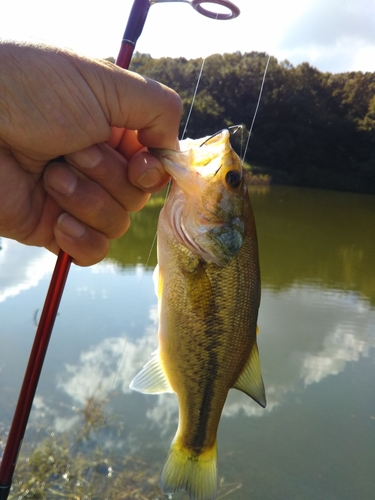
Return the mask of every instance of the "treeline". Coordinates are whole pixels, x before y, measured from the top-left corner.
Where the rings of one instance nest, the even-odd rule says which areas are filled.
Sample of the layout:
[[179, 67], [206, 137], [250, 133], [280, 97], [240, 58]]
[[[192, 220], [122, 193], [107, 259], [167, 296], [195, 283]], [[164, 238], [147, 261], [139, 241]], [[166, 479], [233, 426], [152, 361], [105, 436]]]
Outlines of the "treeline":
[[[305, 186], [375, 193], [375, 73], [352, 72], [339, 74], [323, 73], [306, 63], [294, 67], [287, 61], [280, 62], [271, 56], [261, 100], [246, 159], [255, 173], [269, 174], [273, 182]], [[213, 55], [206, 59], [192, 114], [188, 125], [187, 136], [195, 138], [211, 134], [225, 127], [240, 124], [244, 126], [246, 139], [255, 111], [268, 54], [255, 52], [242, 54], [238, 52], [233, 54]], [[153, 59], [150, 55], [136, 53], [132, 61], [131, 70], [164, 83], [177, 91], [184, 101], [184, 116], [186, 120], [202, 64], [202, 59], [168, 58]], [[185, 126], [184, 120], [181, 125], [181, 133]], [[239, 134], [235, 141], [240, 142]], [[241, 146], [237, 143], [237, 152]]]

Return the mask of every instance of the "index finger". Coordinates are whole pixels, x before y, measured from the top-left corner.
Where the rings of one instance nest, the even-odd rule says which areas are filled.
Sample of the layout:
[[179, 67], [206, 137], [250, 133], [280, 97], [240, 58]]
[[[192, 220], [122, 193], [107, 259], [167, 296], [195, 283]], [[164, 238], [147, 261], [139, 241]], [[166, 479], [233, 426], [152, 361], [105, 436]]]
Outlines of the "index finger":
[[84, 66], [85, 77], [99, 102], [110, 126], [115, 127], [136, 130], [138, 141], [144, 146], [149, 147], [175, 149], [177, 139], [182, 108], [182, 101], [176, 92], [162, 84], [111, 64], [100, 62], [105, 70], [103, 74], [105, 81], [100, 82], [91, 66]]
[[112, 131], [111, 136], [106, 142], [109, 146], [118, 151], [127, 159], [129, 160], [138, 152], [145, 147], [138, 141], [136, 132], [132, 130], [123, 128], [121, 129], [117, 127], [112, 127]]

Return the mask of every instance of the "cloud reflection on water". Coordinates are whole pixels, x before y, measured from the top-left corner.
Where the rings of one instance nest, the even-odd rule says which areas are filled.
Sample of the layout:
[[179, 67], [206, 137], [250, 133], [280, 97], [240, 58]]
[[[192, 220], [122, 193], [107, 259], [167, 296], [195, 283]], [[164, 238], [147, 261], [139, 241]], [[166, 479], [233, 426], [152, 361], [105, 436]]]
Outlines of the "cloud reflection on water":
[[103, 397], [113, 390], [120, 390], [125, 394], [130, 393], [129, 385], [138, 370], [147, 362], [147, 357], [156, 349], [156, 328], [148, 328], [139, 342], [135, 343], [120, 337], [110, 337], [86, 351], [81, 353], [79, 364], [73, 365], [69, 364], [65, 365], [65, 373], [60, 376], [57, 387], [70, 396], [76, 403], [83, 404], [94, 394]]
[[[268, 403], [265, 411], [239, 391], [231, 391], [223, 412], [223, 417], [232, 417], [242, 413], [250, 417], [263, 416], [284, 403], [287, 395], [295, 392], [299, 393], [311, 384], [321, 382], [330, 375], [337, 375], [343, 371], [348, 363], [358, 361], [363, 357], [368, 357], [371, 347], [375, 347], [375, 313], [366, 301], [355, 295], [336, 290], [323, 290], [317, 287], [299, 285], [277, 294], [270, 290], [263, 290], [260, 343], [261, 360], [264, 371]], [[157, 310], [154, 305], [148, 313], [153, 323], [146, 328], [143, 336], [136, 342], [123, 338], [109, 338], [81, 353], [79, 365], [66, 365], [65, 373], [61, 374], [58, 387], [81, 405], [95, 392], [105, 395], [117, 389], [126, 395], [130, 394], [129, 383], [142, 366], [148, 361], [157, 344]], [[175, 395], [163, 394], [156, 396], [147, 396], [146, 417], [164, 433], [177, 422], [177, 404]], [[289, 312], [280, 319], [275, 303]], [[315, 318], [311, 325], [298, 323], [300, 318]], [[262, 319], [268, 318], [263, 326]]]
[[352, 324], [344, 323], [338, 325], [324, 340], [322, 349], [318, 353], [312, 354], [306, 354], [301, 371], [301, 376], [304, 381], [306, 386], [310, 384], [319, 382], [329, 375], [336, 375], [345, 369], [345, 365], [349, 362], [358, 361], [361, 356], [368, 357], [370, 346], [369, 342], [356, 338], [355, 326]]
[[0, 265], [0, 302], [4, 302], [8, 298], [16, 296], [22, 292], [38, 285], [43, 278], [50, 275], [56, 261], [56, 256], [42, 248], [32, 247], [27, 247], [12, 240], [1, 238]]
[[[245, 395], [237, 391], [230, 391], [223, 413], [224, 417], [233, 417], [242, 413], [248, 417], [264, 416], [284, 403], [288, 394], [300, 393], [312, 384], [321, 382], [331, 375], [337, 375], [344, 371], [348, 363], [353, 363], [369, 356], [375, 344], [375, 312], [368, 301], [358, 294], [337, 289], [328, 289], [316, 283], [303, 283], [279, 290], [266, 287], [263, 291], [259, 323], [260, 328], [259, 345], [268, 403], [265, 411]], [[70, 397], [73, 406], [82, 407], [92, 395], [103, 398], [117, 390], [125, 397], [130, 397], [129, 382], [148, 360], [157, 346], [157, 307], [154, 303], [148, 310], [149, 321], [136, 339], [125, 336], [109, 336], [80, 351], [78, 363], [66, 363], [64, 369], [58, 368], [57, 389]], [[9, 240], [3, 240], [0, 255], [0, 302], [38, 284], [52, 270], [56, 257], [42, 249], [25, 247]], [[145, 396], [147, 402], [146, 417], [162, 430], [177, 422], [177, 404], [175, 395], [164, 394], [157, 396]], [[107, 261], [89, 270], [80, 270], [77, 279], [76, 294], [88, 293], [103, 298], [105, 288], [94, 288], [90, 281], [85, 281], [85, 276], [99, 274], [117, 276], [119, 271], [113, 262]], [[55, 429], [64, 430], [77, 421], [75, 416], [62, 417], [56, 404], [39, 394], [34, 402], [33, 419], [45, 416], [53, 417]], [[87, 326], [97, 325], [98, 318], [94, 314]], [[140, 267], [132, 271], [135, 275], [142, 274]], [[111, 318], [120, 324], [124, 317]], [[27, 259], [23, 257], [27, 251]]]
[[375, 347], [375, 312], [367, 300], [356, 294], [334, 289], [328, 290], [312, 284], [294, 286], [280, 292], [269, 290], [263, 291], [260, 319], [261, 330], [260, 337], [260, 351], [266, 371], [265, 380], [269, 395], [271, 390], [277, 395], [277, 399], [281, 404], [284, 394], [302, 390], [311, 384], [320, 382], [330, 375], [337, 375], [343, 371], [348, 363], [358, 361], [362, 358], [369, 356], [371, 348]]

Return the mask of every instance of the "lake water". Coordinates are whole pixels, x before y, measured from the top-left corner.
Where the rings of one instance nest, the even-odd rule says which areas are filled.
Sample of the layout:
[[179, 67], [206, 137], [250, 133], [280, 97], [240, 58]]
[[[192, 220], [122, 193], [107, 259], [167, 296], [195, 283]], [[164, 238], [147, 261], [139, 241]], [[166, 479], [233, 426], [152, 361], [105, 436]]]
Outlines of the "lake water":
[[[262, 280], [262, 298], [259, 321], [259, 347], [268, 404], [264, 410], [241, 392], [231, 391], [221, 419], [218, 438], [220, 487], [218, 498], [270, 500], [369, 500], [375, 498], [375, 197], [371, 196], [285, 187], [266, 187], [250, 191], [258, 229]], [[14, 484], [30, 481], [30, 463], [25, 459], [37, 446], [56, 446], [55, 451], [48, 451], [50, 468], [44, 464], [44, 498], [110, 499], [141, 498], [149, 500], [163, 498], [157, 488], [157, 479], [177, 424], [177, 408], [175, 395], [143, 395], [129, 391], [129, 382], [148, 359], [157, 345], [157, 304], [152, 281], [152, 271], [156, 260], [154, 252], [146, 265], [155, 230], [160, 205], [156, 200], [134, 217], [132, 227], [123, 238], [113, 243], [107, 260], [91, 268], [71, 268], [39, 385]], [[56, 257], [41, 249], [27, 247], [2, 239], [0, 255], [0, 441], [5, 442], [35, 332], [35, 321], [40, 313]], [[66, 465], [58, 467], [53, 453], [60, 456], [69, 453]], [[80, 459], [84, 472], [72, 472]], [[95, 452], [95, 465], [88, 466], [84, 459], [93, 460]], [[33, 498], [30, 493], [13, 498]], [[182, 492], [175, 499], [187, 499]], [[89, 490], [95, 483], [96, 493]]]

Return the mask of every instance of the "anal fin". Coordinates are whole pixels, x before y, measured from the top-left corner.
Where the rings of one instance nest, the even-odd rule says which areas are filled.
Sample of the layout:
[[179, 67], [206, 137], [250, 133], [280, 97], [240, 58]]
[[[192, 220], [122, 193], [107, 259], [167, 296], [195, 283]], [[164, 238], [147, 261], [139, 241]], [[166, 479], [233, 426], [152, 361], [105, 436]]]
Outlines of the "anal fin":
[[131, 389], [142, 393], [153, 394], [158, 394], [168, 392], [174, 392], [166, 376], [161, 364], [158, 350], [153, 353], [153, 355], [151, 359], [134, 378], [130, 384]]
[[261, 373], [261, 371], [258, 348], [256, 342], [254, 344], [247, 362], [241, 374], [233, 387], [247, 394], [262, 407], [266, 407], [266, 398], [264, 385]]

